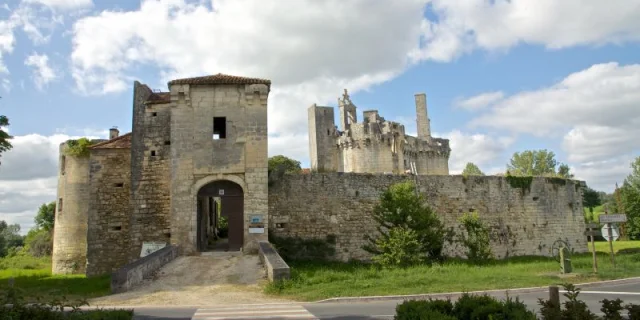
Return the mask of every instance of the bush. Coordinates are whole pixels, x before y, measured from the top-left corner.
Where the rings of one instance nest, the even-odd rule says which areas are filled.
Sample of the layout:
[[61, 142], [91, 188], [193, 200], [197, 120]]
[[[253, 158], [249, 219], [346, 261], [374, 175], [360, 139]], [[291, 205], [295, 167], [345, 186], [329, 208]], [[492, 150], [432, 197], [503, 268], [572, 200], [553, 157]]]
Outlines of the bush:
[[472, 295], [465, 293], [453, 304], [448, 300], [436, 300], [420, 301], [412, 300], [404, 302], [396, 307], [396, 320], [425, 319], [436, 319], [440, 320], [459, 319], [473, 319], [482, 320], [487, 319], [497, 320], [501, 319], [508, 320], [536, 320], [535, 313], [527, 309], [526, 305], [517, 299], [514, 300], [509, 298], [502, 301], [487, 295]]
[[400, 227], [390, 229], [388, 239], [378, 238], [376, 244], [380, 253], [373, 257], [373, 261], [383, 266], [396, 266], [405, 267], [414, 265], [422, 262], [421, 248], [417, 234], [415, 231]]
[[399, 237], [408, 237], [408, 235], [395, 234], [395, 244], [391, 243], [390, 234], [394, 228], [402, 228], [410, 230], [414, 233], [420, 248], [415, 249], [412, 241], [403, 242], [409, 247], [401, 249], [406, 253], [410, 252], [415, 255], [409, 260], [429, 262], [442, 259], [442, 251], [447, 234], [443, 224], [429, 206], [425, 204], [423, 197], [417, 194], [415, 186], [410, 180], [392, 185], [381, 195], [380, 202], [374, 209], [373, 218], [377, 223], [378, 237], [367, 236], [369, 244], [362, 246], [364, 250], [376, 256], [387, 254], [389, 248], [397, 248]]
[[481, 221], [477, 213], [473, 212], [474, 213], [466, 213], [458, 220], [461, 224], [460, 226], [463, 230], [463, 232], [459, 234], [459, 242], [468, 249], [467, 256], [470, 261], [477, 262], [483, 262], [492, 259], [493, 255], [491, 251], [490, 240], [490, 229], [485, 223]]

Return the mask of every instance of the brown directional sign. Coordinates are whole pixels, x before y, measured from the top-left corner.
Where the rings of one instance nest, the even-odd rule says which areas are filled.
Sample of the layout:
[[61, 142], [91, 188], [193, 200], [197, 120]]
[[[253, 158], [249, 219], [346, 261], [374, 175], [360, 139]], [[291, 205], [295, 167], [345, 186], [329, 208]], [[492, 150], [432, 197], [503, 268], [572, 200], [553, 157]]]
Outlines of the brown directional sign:
[[589, 236], [601, 236], [601, 231], [599, 230], [589, 230], [584, 232], [584, 235]]

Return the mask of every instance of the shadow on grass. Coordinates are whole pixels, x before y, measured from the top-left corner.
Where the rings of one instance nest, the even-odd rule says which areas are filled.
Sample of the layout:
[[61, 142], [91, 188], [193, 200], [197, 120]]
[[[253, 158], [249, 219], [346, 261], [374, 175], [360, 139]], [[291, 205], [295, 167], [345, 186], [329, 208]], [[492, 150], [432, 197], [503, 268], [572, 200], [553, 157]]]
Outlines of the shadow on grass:
[[[82, 275], [55, 276], [44, 274], [37, 274], [35, 275], [17, 275], [13, 277], [15, 287], [19, 289], [24, 298], [29, 302], [33, 302], [37, 300], [46, 300], [63, 296], [70, 299], [93, 298], [110, 294], [110, 275], [88, 278]], [[0, 295], [4, 294], [9, 288], [9, 277], [4, 276], [0, 278]]]

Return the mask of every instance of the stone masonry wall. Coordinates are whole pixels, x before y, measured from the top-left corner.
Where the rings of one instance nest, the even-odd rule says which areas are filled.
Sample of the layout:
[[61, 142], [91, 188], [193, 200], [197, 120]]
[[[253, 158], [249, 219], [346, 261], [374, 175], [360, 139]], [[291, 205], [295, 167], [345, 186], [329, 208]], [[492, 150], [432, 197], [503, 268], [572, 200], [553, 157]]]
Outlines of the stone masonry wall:
[[89, 185], [90, 181], [89, 172], [89, 157], [80, 157], [65, 155], [66, 143], [62, 143], [60, 147], [58, 185], [55, 218], [55, 225], [53, 237], [52, 268], [52, 274], [80, 274], [85, 273], [87, 248], [87, 219], [89, 208]]
[[[458, 228], [457, 220], [466, 212], [475, 211], [492, 227], [492, 249], [497, 257], [520, 255], [548, 255], [555, 239], [564, 239], [578, 252], [585, 252], [587, 248], [586, 238], [583, 234], [585, 226], [583, 219], [580, 182], [560, 179], [534, 178], [529, 190], [512, 187], [505, 177], [417, 176], [419, 190], [448, 227]], [[410, 176], [344, 173], [325, 173], [305, 175], [286, 175], [269, 187], [269, 235], [324, 239], [329, 235], [336, 235], [336, 258], [342, 260], [371, 258], [361, 247], [366, 243], [364, 235], [375, 233], [375, 224], [370, 215], [381, 194], [391, 184], [414, 178]], [[444, 251], [449, 255], [465, 255], [460, 247], [447, 246]]]
[[171, 111], [168, 104], [152, 104], [144, 105], [143, 103], [152, 93], [147, 86], [136, 82], [134, 86], [133, 117], [131, 155], [131, 205], [129, 262], [139, 259], [143, 242], [152, 241], [159, 241], [168, 243], [171, 234], [170, 227], [170, 176], [171, 146], [170, 135]]
[[112, 272], [128, 262], [129, 239], [128, 234], [129, 230], [130, 194], [130, 149], [98, 149], [91, 152], [90, 166], [91, 178], [90, 188], [91, 192], [88, 222], [87, 242], [88, 246], [86, 276], [94, 276]]
[[[244, 250], [257, 250], [257, 241], [266, 239], [267, 234], [249, 234], [247, 226], [250, 214], [262, 214], [266, 224], [268, 207], [267, 186], [267, 107], [268, 87], [264, 85], [227, 85], [205, 86], [171, 85], [171, 135], [172, 139], [171, 152], [171, 198], [172, 232], [171, 243], [180, 247], [182, 253], [189, 253], [196, 250], [196, 198], [198, 190], [205, 185], [216, 180], [228, 180], [239, 184], [244, 189], [244, 205], [245, 225]], [[226, 139], [213, 140], [213, 117], [226, 117]]]

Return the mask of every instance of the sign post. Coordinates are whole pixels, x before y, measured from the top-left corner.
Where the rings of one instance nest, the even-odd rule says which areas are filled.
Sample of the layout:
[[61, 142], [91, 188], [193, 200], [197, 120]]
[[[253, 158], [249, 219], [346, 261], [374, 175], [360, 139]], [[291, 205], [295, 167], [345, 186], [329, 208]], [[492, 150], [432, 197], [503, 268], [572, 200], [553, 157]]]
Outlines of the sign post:
[[585, 235], [589, 236], [592, 248], [592, 252], [593, 266], [594, 273], [597, 273], [597, 257], [596, 253], [594, 237], [597, 236], [601, 235], [601, 233], [598, 229], [598, 224], [594, 223], [588, 223], [586, 226], [587, 230], [585, 231]]
[[607, 206], [605, 204], [605, 214], [599, 216], [599, 223], [606, 223], [607, 225], [608, 240], [610, 249], [610, 253], [612, 264], [615, 270], [615, 261], [613, 248], [613, 244], [612, 223], [623, 223], [627, 221], [627, 218], [625, 214], [608, 214]]

